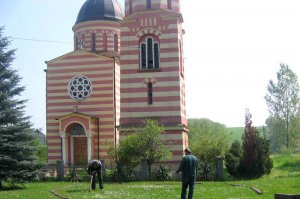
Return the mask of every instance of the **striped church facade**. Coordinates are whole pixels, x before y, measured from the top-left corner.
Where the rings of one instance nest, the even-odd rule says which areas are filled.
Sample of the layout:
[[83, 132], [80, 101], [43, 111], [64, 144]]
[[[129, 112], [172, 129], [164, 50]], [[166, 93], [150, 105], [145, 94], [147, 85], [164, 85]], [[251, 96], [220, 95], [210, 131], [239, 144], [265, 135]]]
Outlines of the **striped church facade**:
[[133, 129], [141, 127], [145, 119], [156, 119], [164, 128], [164, 142], [174, 156], [165, 162], [171, 165], [178, 165], [184, 153], [184, 148], [188, 146], [188, 134], [185, 101], [185, 82], [183, 52], [183, 39], [184, 31], [182, 27], [183, 20], [180, 11], [180, 0], [125, 0], [125, 16], [122, 21], [110, 20], [94, 20], [81, 22], [74, 25], [74, 51], [61, 56], [47, 62], [46, 77], [46, 107], [48, 154], [48, 164], [56, 164], [56, 160], [63, 160], [67, 164], [76, 164], [85, 163], [92, 159], [109, 160], [108, 151], [109, 146], [117, 146], [123, 137]]

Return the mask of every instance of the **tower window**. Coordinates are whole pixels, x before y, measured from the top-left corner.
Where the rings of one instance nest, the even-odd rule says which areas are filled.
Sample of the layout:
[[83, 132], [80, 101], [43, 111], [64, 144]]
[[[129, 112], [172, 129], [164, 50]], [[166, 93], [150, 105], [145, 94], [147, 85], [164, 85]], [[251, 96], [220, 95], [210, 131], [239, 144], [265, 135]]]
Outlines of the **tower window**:
[[147, 41], [147, 49], [148, 65], [148, 69], [153, 69], [154, 64], [153, 61], [153, 56], [154, 58], [153, 53], [153, 40], [152, 38], [148, 38]]
[[147, 37], [146, 39], [141, 41], [140, 46], [140, 69], [159, 69], [159, 43], [152, 37]]
[[148, 104], [153, 104], [153, 86], [152, 82], [148, 82], [147, 86], [148, 88]]
[[129, 12], [131, 15], [132, 11], [132, 0], [129, 0]]
[[159, 52], [158, 43], [155, 43], [154, 46], [154, 62], [155, 60], [154, 64], [156, 70], [157, 69], [159, 68]]
[[147, 58], [146, 53], [146, 45], [147, 44], [143, 43], [141, 45], [141, 67], [142, 69], [146, 69], [147, 67], [146, 58], [147, 60], [146, 56]]
[[94, 32], [92, 35], [92, 40], [91, 38], [92, 42], [92, 46], [91, 49], [92, 51], [96, 51], [96, 37]]
[[146, 7], [147, 9], [151, 9], [151, 0], [147, 0]]
[[172, 10], [172, 0], [168, 0], [167, 3], [168, 9], [171, 10]]
[[118, 35], [116, 34], [114, 34], [114, 51], [117, 52], [118, 52]]

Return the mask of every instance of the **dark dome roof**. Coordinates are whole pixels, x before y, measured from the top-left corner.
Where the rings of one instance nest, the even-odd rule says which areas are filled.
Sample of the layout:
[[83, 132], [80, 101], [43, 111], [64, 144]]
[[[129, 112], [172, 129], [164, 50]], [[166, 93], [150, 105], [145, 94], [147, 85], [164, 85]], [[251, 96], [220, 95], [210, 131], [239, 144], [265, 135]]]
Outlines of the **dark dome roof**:
[[77, 24], [83, 22], [97, 20], [110, 20], [115, 21], [122, 20], [124, 16], [124, 12], [122, 7], [118, 1], [116, 0], [86, 0], [86, 1], [83, 5], [80, 10], [75, 24]]

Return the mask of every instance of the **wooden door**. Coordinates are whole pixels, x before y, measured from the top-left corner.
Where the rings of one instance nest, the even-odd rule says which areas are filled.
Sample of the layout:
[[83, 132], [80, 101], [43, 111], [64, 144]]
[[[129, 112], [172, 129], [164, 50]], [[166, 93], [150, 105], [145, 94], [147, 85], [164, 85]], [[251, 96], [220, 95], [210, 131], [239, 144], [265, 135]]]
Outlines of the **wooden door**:
[[77, 164], [87, 163], [88, 159], [87, 158], [87, 138], [85, 137], [73, 137], [74, 159], [74, 163]]

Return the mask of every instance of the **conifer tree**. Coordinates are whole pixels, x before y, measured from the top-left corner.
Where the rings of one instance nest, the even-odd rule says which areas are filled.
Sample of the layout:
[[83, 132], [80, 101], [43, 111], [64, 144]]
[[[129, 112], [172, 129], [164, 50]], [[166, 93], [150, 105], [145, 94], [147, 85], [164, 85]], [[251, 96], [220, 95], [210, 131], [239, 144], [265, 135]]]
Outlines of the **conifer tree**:
[[29, 117], [24, 116], [24, 109], [26, 101], [15, 98], [18, 96], [24, 91], [24, 87], [19, 85], [20, 81], [20, 78], [15, 70], [10, 67], [14, 57], [15, 50], [7, 50], [10, 43], [8, 38], [2, 36], [3, 27], [0, 27], [0, 190], [2, 187], [2, 183], [7, 181], [16, 183], [28, 181], [34, 178], [39, 165], [36, 162], [35, 155], [35, 150], [33, 146], [34, 137], [32, 135], [31, 125], [29, 121]]
[[269, 151], [270, 146], [269, 141], [260, 136], [256, 128], [252, 126], [252, 115], [247, 108], [245, 116], [245, 129], [243, 137], [243, 156], [240, 163], [239, 169], [240, 175], [250, 178], [254, 178], [262, 176], [264, 174], [269, 174], [273, 166]]
[[252, 126], [252, 116], [248, 109], [246, 110], [245, 119], [245, 128], [243, 136], [243, 156], [242, 161], [240, 166], [241, 166], [242, 173], [249, 177], [253, 177], [259, 173], [258, 169], [259, 167], [258, 162], [258, 155], [259, 157], [258, 150], [259, 141], [258, 138], [258, 133], [255, 128], [255, 127]]

